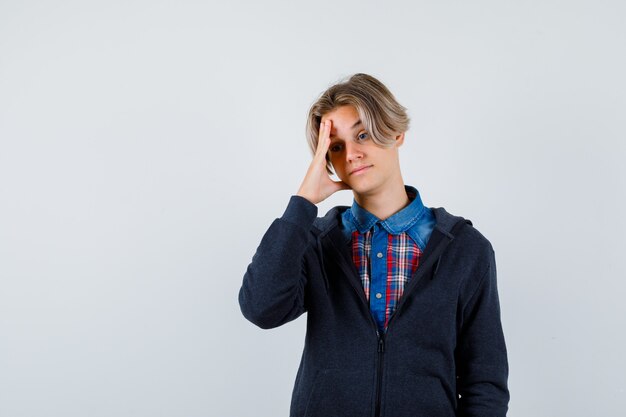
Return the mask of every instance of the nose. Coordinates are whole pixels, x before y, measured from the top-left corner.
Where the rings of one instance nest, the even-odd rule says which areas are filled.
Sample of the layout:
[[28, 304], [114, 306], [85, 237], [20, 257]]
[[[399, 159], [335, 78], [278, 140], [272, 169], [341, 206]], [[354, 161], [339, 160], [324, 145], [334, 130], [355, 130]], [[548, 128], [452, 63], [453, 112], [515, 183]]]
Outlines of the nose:
[[355, 160], [360, 159], [363, 157], [363, 153], [361, 147], [356, 143], [350, 140], [347, 140], [345, 144], [346, 154], [346, 158], [347, 162], [352, 162]]

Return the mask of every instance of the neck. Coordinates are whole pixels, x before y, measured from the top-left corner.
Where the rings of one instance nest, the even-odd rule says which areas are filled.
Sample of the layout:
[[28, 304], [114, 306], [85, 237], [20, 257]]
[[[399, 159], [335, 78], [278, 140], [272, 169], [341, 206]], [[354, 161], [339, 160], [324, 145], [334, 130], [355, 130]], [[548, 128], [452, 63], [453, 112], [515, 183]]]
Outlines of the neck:
[[402, 179], [398, 180], [391, 186], [386, 186], [384, 189], [366, 194], [360, 194], [354, 193], [355, 200], [360, 206], [380, 219], [384, 220], [407, 206], [410, 202], [405, 189]]

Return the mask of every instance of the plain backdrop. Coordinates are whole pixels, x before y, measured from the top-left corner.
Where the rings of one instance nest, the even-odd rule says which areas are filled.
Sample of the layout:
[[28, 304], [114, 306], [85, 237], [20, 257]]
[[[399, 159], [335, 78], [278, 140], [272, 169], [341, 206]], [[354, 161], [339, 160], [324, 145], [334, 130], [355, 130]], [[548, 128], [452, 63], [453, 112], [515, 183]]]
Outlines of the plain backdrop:
[[[625, 222], [626, 202], [626, 2], [616, 1], [286, 1], [58, 1], [0, 0], [0, 417], [198, 416], [225, 417], [286, 416], [304, 340], [306, 315], [274, 330], [261, 330], [242, 318], [237, 299], [243, 275], [267, 227], [280, 215], [299, 186], [311, 159], [303, 131], [309, 106], [330, 85], [356, 72], [367, 72], [384, 82], [408, 110], [412, 123], [400, 152], [404, 181], [418, 188], [424, 203], [470, 219], [495, 247], [503, 324], [509, 352], [511, 401], [509, 416], [622, 416], [626, 391]], [[319, 205], [319, 216], [335, 205], [351, 205], [352, 193], [343, 190]]]

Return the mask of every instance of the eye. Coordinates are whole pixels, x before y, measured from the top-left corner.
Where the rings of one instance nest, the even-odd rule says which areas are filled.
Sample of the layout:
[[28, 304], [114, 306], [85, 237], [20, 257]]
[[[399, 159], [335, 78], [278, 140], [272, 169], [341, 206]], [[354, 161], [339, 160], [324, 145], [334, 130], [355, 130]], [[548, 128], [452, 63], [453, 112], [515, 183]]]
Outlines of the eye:
[[357, 136], [357, 140], [362, 141], [366, 140], [368, 138], [368, 134], [366, 132], [362, 132]]
[[342, 145], [338, 143], [335, 143], [330, 145], [329, 150], [331, 152], [337, 152], [341, 150], [342, 149]]

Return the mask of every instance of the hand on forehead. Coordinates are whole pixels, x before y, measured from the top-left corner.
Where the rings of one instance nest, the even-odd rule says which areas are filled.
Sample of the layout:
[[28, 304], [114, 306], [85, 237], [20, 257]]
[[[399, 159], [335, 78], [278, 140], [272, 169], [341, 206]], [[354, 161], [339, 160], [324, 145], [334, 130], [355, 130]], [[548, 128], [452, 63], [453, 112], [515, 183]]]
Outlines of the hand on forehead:
[[345, 137], [352, 138], [358, 129], [362, 129], [363, 125], [358, 113], [356, 109], [352, 106], [342, 106], [322, 115], [322, 122], [329, 120], [331, 123], [331, 137], [337, 136], [341, 138]]

